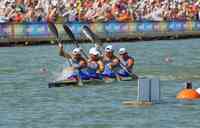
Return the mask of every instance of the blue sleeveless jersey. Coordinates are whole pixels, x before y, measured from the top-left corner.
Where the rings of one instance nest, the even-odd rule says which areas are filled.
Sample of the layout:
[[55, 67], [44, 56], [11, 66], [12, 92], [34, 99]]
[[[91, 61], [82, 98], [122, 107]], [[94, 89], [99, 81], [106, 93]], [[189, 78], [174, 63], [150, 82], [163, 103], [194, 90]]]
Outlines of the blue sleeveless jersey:
[[[117, 72], [119, 76], [125, 77], [129, 77], [130, 76], [128, 72], [121, 68], [118, 72]], [[120, 59], [120, 62], [124, 65], [126, 66], [128, 64], [128, 60], [124, 61], [126, 60]], [[131, 58], [130, 56], [129, 58]], [[129, 69], [128, 68], [128, 70], [129, 70]], [[130, 71], [131, 73], [131, 70]]]
[[111, 62], [106, 64], [105, 63], [104, 72], [101, 74], [105, 77], [115, 78], [115, 72], [114, 71], [110, 69], [109, 64], [110, 66]]
[[90, 77], [90, 78], [95, 79], [102, 79], [103, 78], [101, 74], [99, 73], [97, 73], [98, 67], [99, 67], [97, 63], [89, 63], [88, 65], [88, 69], [87, 70]]
[[[83, 80], [89, 80], [90, 78], [90, 76], [88, 72], [87, 73], [87, 68], [83, 68], [85, 69], [76, 70], [67, 78], [65, 79], [77, 79], [78, 77], [78, 76]], [[72, 65], [79, 64], [79, 62], [74, 60], [72, 60]], [[68, 66], [65, 62], [64, 66]]]

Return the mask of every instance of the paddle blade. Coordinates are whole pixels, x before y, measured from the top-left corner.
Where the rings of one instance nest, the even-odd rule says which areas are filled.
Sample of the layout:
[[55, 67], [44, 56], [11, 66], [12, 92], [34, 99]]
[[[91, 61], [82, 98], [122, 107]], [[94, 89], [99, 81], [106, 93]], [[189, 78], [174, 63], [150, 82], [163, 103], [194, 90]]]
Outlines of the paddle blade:
[[[94, 43], [95, 43], [94, 35], [93, 34], [90, 29], [86, 26], [83, 26], [81, 30], [85, 36], [89, 39]], [[92, 37], [92, 35], [93, 35], [93, 36]]]
[[83, 83], [81, 79], [79, 79], [78, 84], [78, 86], [83, 86]]
[[65, 31], [73, 42], [75, 43], [78, 48], [80, 46], [78, 45], [75, 37], [72, 31], [69, 27], [68, 25], [64, 24], [63, 23], [63, 27]]
[[[74, 44], [75, 42], [76, 47], [80, 48], [80, 47], [73, 33], [69, 27], [68, 25], [64, 24], [63, 23], [63, 27], [65, 31], [73, 42]], [[82, 50], [81, 51], [86, 58], [88, 59], [88, 57], [86, 53]]]
[[100, 40], [97, 36], [97, 35], [94, 34], [88, 26], [84, 25], [81, 30], [86, 37], [90, 39], [93, 43], [95, 43], [100, 46], [102, 46], [103, 45]]
[[51, 31], [52, 32], [54, 32], [52, 33], [56, 36], [57, 40], [59, 37], [57, 29], [54, 23], [50, 22], [48, 22], [48, 26]]

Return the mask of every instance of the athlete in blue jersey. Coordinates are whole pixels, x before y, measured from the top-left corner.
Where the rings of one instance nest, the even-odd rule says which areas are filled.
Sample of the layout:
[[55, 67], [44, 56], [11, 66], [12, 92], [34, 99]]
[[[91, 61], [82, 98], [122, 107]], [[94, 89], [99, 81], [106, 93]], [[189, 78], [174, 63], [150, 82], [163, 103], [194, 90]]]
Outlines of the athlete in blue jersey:
[[72, 52], [73, 53], [68, 53], [64, 51], [64, 49], [63, 44], [59, 44], [60, 51], [59, 52], [60, 56], [64, 56], [63, 57], [68, 59], [69, 61], [70, 59], [71, 66], [74, 70], [74, 74], [73, 72], [72, 75], [67, 78], [64, 79], [77, 80], [78, 80], [79, 76], [81, 78], [79, 79], [86, 80], [90, 79], [89, 75], [87, 71], [87, 63], [85, 59], [81, 56], [81, 49], [79, 48], [74, 48]]
[[101, 74], [104, 70], [104, 65], [101, 59], [100, 58], [100, 52], [94, 47], [92, 47], [89, 51], [88, 67], [88, 74], [89, 74], [91, 79], [101, 79], [103, 78]]
[[116, 74], [117, 75], [115, 70], [119, 67], [119, 62], [120, 62], [118, 58], [114, 55], [114, 50], [112, 46], [113, 45], [108, 45], [107, 47], [106, 45], [104, 52], [105, 52], [103, 56], [103, 62], [105, 66], [104, 71], [103, 73], [102, 73], [105, 78], [116, 78]]
[[128, 70], [124, 70], [122, 67], [119, 71], [118, 69], [118, 75], [122, 77], [126, 77], [130, 76], [130, 73], [132, 73], [132, 69], [134, 65], [134, 58], [129, 56], [127, 50], [124, 48], [120, 48], [118, 52], [119, 53], [119, 57], [118, 57], [120, 61], [120, 62], [122, 65], [123, 66]]

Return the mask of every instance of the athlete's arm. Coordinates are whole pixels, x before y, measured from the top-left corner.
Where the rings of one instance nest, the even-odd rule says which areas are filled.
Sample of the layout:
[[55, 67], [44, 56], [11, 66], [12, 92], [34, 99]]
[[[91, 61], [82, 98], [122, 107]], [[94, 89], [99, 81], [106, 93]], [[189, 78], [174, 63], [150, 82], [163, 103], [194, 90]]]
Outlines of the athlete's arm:
[[104, 70], [104, 63], [100, 60], [96, 63], [98, 63], [98, 72], [103, 72]]
[[129, 58], [128, 61], [127, 65], [125, 66], [129, 69], [131, 69], [133, 67], [134, 63], [134, 59], [133, 58]]
[[75, 69], [80, 69], [88, 67], [87, 66], [87, 64], [85, 60], [79, 60], [81, 61], [77, 64], [73, 64], [72, 67]]
[[80, 68], [86, 68], [87, 67], [87, 63], [86, 60], [83, 59], [79, 62]]
[[111, 68], [113, 68], [119, 64], [120, 63], [119, 59], [115, 58], [116, 59], [113, 59], [112, 63], [110, 65]]
[[68, 53], [64, 51], [63, 43], [62, 45], [60, 42], [59, 47], [59, 55], [65, 58], [71, 58], [71, 55]]

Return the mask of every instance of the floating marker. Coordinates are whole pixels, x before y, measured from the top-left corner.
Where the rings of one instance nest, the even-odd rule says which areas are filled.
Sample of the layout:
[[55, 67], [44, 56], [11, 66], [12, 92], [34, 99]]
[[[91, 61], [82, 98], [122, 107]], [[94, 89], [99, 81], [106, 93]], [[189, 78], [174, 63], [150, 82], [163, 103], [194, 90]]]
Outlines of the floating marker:
[[160, 101], [160, 83], [159, 79], [151, 79], [151, 84], [150, 82], [151, 90], [151, 102], [152, 102], [156, 103]]
[[137, 100], [140, 101], [150, 101], [150, 79], [139, 79], [138, 82], [138, 93]]
[[186, 88], [183, 89], [177, 94], [176, 99], [183, 100], [199, 100], [200, 98], [200, 96], [198, 92], [194, 89], [184, 89]]
[[150, 79], [147, 78], [143, 79], [139, 79], [138, 82], [138, 93], [137, 100], [140, 101], [152, 102], [157, 103], [160, 101], [160, 90], [159, 79]]

